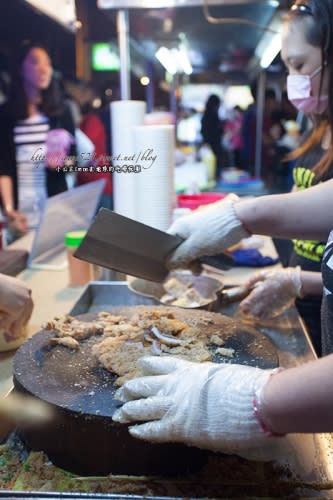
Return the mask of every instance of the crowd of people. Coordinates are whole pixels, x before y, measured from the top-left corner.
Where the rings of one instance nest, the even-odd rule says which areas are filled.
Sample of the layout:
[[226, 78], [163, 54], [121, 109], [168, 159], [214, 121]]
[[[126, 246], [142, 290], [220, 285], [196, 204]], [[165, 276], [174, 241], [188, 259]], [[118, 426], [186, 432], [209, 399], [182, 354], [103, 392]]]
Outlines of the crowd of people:
[[[224, 168], [233, 167], [247, 171], [251, 176], [255, 175], [257, 119], [256, 85], [251, 85], [251, 92], [253, 101], [246, 110], [237, 105], [230, 109], [223, 110], [224, 104], [219, 96], [212, 94], [208, 97], [202, 117], [199, 141], [209, 145], [215, 157], [216, 167], [216, 181], [220, 182]], [[291, 170], [292, 160], [286, 156], [297, 148], [300, 142], [302, 125], [296, 122], [297, 114], [289, 101], [285, 91], [281, 95], [280, 101], [277, 98], [275, 90], [268, 88], [265, 93], [263, 113], [261, 164], [260, 175], [268, 188], [277, 192], [289, 190], [292, 184]]]

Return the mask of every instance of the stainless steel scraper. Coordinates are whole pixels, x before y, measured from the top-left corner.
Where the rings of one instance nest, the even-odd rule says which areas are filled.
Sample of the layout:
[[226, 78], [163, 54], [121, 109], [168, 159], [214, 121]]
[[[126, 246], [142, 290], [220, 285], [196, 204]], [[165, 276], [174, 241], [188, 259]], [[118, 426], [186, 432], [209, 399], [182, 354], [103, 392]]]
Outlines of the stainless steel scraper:
[[[152, 281], [162, 282], [169, 272], [165, 264], [168, 256], [184, 239], [156, 229], [106, 209], [101, 208], [74, 255], [78, 258], [111, 269], [127, 274]], [[202, 262], [221, 269], [229, 269], [233, 262], [232, 258], [224, 254], [198, 259]]]

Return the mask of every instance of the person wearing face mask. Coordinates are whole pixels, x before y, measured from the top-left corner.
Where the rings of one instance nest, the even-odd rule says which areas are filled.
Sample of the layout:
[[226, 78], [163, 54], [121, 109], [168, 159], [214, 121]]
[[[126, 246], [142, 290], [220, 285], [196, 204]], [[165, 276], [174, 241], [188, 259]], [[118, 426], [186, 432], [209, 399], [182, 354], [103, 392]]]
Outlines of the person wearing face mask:
[[[314, 123], [313, 129], [301, 146], [287, 157], [291, 160], [296, 160], [296, 165], [293, 171], [294, 189], [306, 189], [333, 177], [333, 163], [330, 149], [330, 126], [328, 116], [329, 111], [328, 82], [333, 63], [324, 46], [322, 20], [314, 23], [314, 14], [310, 5], [296, 2], [292, 9], [284, 26], [282, 56], [289, 74], [287, 78], [287, 91], [289, 100], [298, 110], [307, 114]], [[302, 271], [320, 272], [321, 261], [326, 243], [322, 241], [295, 239], [293, 243], [293, 251], [289, 260], [289, 267], [283, 271], [261, 272], [251, 278], [246, 285], [250, 287], [260, 283], [260, 288], [255, 290], [241, 305], [243, 312], [251, 315], [272, 316], [280, 312], [294, 300], [299, 313], [304, 321], [312, 340], [316, 352], [320, 356], [322, 352], [320, 318], [322, 291], [318, 286], [318, 295], [309, 295], [300, 297], [296, 284]]]
[[[66, 154], [75, 155], [75, 150], [68, 151], [74, 135], [74, 125], [70, 111], [67, 107], [58, 87], [57, 81], [53, 77], [53, 71], [49, 55], [43, 46], [37, 43], [23, 42], [13, 60], [13, 64], [8, 101], [0, 109], [0, 198], [2, 210], [7, 217], [13, 238], [33, 228], [38, 224], [41, 211], [46, 198], [66, 190], [67, 186], [64, 172], [58, 171], [56, 167], [63, 165], [63, 159]], [[64, 147], [59, 148], [64, 143]]]
[[[323, 287], [322, 322], [322, 340], [324, 357], [289, 369], [267, 370], [227, 363], [194, 363], [171, 357], [150, 357], [141, 359], [141, 367], [145, 376], [126, 382], [114, 396], [125, 404], [112, 415], [115, 422], [130, 423], [129, 431], [134, 437], [152, 442], [179, 442], [205, 449], [259, 459], [274, 459], [285, 435], [292, 433], [333, 432], [333, 306], [333, 178], [305, 189], [286, 194], [273, 195], [241, 200], [235, 195], [230, 195], [222, 201], [178, 219], [170, 227], [169, 232], [183, 237], [184, 241], [170, 256], [168, 263], [170, 269], [193, 266], [202, 255], [215, 255], [232, 246], [251, 233], [287, 238], [327, 240], [322, 260], [322, 283], [317, 272], [300, 271], [297, 278], [282, 290], [282, 295], [292, 289], [295, 295], [315, 294], [317, 289]], [[308, 0], [307, 4], [296, 3], [292, 9], [285, 28], [302, 37], [305, 51], [327, 62], [327, 72], [321, 84], [316, 87], [313, 82], [312, 92], [307, 94], [321, 106], [320, 96], [328, 95], [328, 105], [333, 107], [333, 69], [330, 62], [333, 58], [333, 0]], [[326, 137], [328, 146], [324, 156], [329, 161], [333, 161], [333, 114], [329, 108], [327, 115], [329, 130]], [[319, 25], [321, 33], [319, 46], [309, 44], [305, 35], [309, 29], [315, 31]], [[304, 75], [310, 75], [319, 66], [304, 66]], [[295, 54], [287, 56], [288, 65], [297, 60]], [[282, 55], [286, 58], [286, 39], [284, 35]]]

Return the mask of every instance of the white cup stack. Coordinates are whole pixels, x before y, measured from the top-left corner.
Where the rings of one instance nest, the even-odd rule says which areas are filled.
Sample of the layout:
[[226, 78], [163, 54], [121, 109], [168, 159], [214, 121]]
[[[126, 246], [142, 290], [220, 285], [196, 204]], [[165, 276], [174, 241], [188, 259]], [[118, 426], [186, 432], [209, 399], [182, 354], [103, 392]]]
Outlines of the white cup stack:
[[[132, 129], [133, 127], [144, 123], [146, 108], [146, 103], [142, 101], [116, 101], [111, 103], [112, 156], [113, 160], [112, 163], [114, 167], [124, 167], [135, 164], [133, 160], [135, 152]], [[121, 172], [113, 174], [114, 210], [118, 213], [136, 220], [136, 212], [137, 208], [136, 199], [138, 173], [132, 173]]]
[[173, 125], [145, 125], [133, 127], [133, 142], [138, 161], [137, 162], [141, 167], [141, 172], [136, 175], [136, 194], [135, 198], [136, 210], [136, 220], [161, 230], [166, 230], [169, 226], [171, 222], [174, 202], [174, 165], [175, 143], [175, 131]]

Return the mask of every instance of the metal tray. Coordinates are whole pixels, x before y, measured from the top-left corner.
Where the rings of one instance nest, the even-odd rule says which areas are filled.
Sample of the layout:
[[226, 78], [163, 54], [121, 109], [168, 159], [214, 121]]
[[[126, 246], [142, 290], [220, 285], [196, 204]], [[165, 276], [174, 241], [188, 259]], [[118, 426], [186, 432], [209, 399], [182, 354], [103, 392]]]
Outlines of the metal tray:
[[[294, 486], [295, 490], [291, 495], [280, 494], [276, 489], [275, 494], [257, 495], [253, 493], [252, 484], [245, 484], [236, 466], [236, 480], [231, 477], [213, 478], [213, 483], [218, 480], [218, 494], [213, 495], [201, 494], [202, 488], [193, 478], [193, 494], [160, 496], [160, 494], [142, 495], [115, 493], [103, 494], [99, 493], [49, 492], [24, 492], [0, 490], [0, 498], [13, 499], [19, 498], [24, 499], [80, 499], [99, 500], [113, 499], [144, 500], [148, 498], [155, 500], [174, 500], [186, 497], [198, 499], [203, 498], [247, 498], [251, 499], [280, 497], [285, 498], [333, 498], [332, 436], [328, 434], [320, 435], [294, 435], [288, 438], [290, 455], [284, 461], [278, 461], [278, 466], [283, 470], [289, 469], [297, 479]], [[257, 323], [252, 323], [259, 331], [273, 342], [277, 351], [280, 365], [286, 367], [294, 366], [315, 358], [315, 354], [295, 309], [291, 309], [277, 320]], [[75, 306], [71, 309], [70, 314], [75, 315], [83, 314], [88, 312], [93, 313], [122, 305], [150, 305], [159, 304], [153, 298], [141, 297], [129, 290], [126, 282], [91, 282], [83, 291]], [[231, 304], [222, 308], [221, 312], [232, 317], [238, 317], [237, 304]], [[238, 482], [238, 496], [229, 493]], [[226, 460], [226, 456], [222, 456], [220, 460]]]

